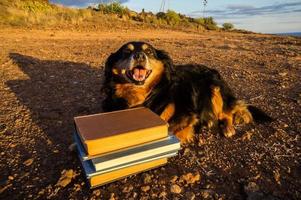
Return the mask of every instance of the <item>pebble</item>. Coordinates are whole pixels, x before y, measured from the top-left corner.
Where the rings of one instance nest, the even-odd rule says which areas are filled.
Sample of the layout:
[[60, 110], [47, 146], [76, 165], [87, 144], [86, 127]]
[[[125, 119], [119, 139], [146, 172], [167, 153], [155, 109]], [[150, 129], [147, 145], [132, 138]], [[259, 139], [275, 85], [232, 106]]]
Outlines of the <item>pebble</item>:
[[150, 186], [146, 185], [148, 186], [142, 186], [141, 189], [143, 192], [146, 192], [150, 190]]
[[33, 159], [31, 158], [32, 159], [28, 159], [22, 163], [26, 166], [30, 166], [33, 162]]
[[176, 184], [172, 184], [174, 185], [171, 185], [170, 191], [172, 192], [170, 193], [180, 194], [182, 191], [181, 187]]
[[115, 195], [116, 194], [112, 193], [111, 192], [109, 200], [115, 200]]
[[194, 200], [196, 197], [196, 195], [192, 192], [187, 192], [185, 195], [187, 200]]
[[167, 192], [166, 191], [162, 191], [159, 195], [159, 198], [161, 198], [165, 199], [166, 195], [167, 197]]
[[179, 177], [175, 175], [174, 177], [173, 175], [170, 181], [171, 183], [175, 183], [177, 180], [178, 178]]
[[93, 194], [96, 196], [100, 196], [101, 193], [99, 189], [95, 190], [94, 189]]
[[186, 156], [190, 154], [190, 149], [189, 148], [185, 148], [184, 152], [184, 156]]
[[143, 183], [146, 184], [151, 183], [151, 177], [148, 173], [144, 173], [146, 174], [143, 174], [142, 179], [143, 177]]
[[246, 193], [255, 192], [259, 190], [259, 186], [254, 182], [249, 182], [248, 184], [244, 186], [244, 190]]
[[200, 191], [202, 192], [200, 193], [202, 198], [205, 199], [209, 199], [207, 198], [211, 197], [211, 195], [210, 191], [206, 190], [202, 190], [204, 191]]
[[201, 176], [200, 176], [199, 172], [197, 172], [193, 174], [192, 173], [188, 173], [184, 175], [183, 174], [180, 178], [180, 182], [186, 182], [188, 184], [193, 184], [198, 181], [199, 181]]
[[128, 193], [132, 191], [133, 190], [133, 186], [131, 185], [127, 185], [129, 186], [125, 186], [122, 191], [124, 193]]
[[277, 169], [273, 171], [275, 181], [280, 185], [281, 184], [280, 179], [280, 173], [278, 169]]
[[65, 187], [70, 183], [72, 179], [75, 175], [74, 171], [71, 169], [67, 170], [63, 170], [61, 173], [61, 176], [57, 183], [56, 182], [56, 186]]

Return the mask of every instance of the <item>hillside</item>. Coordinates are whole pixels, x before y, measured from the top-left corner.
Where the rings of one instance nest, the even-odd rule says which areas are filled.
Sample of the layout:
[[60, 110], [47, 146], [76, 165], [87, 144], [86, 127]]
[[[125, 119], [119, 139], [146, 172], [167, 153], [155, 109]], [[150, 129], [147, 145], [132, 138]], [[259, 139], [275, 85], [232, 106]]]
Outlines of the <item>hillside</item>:
[[[217, 25], [213, 18], [209, 17], [205, 18], [191, 18], [168, 9], [166, 13], [161, 12], [156, 14], [143, 11], [138, 13], [127, 8], [118, 3], [106, 4], [99, 5], [94, 8], [81, 8], [83, 9], [68, 8], [57, 5], [51, 4], [46, 0], [4, 0], [0, 2], [0, 25], [17, 27], [40, 28], [62, 28], [85, 29], [110, 29], [142, 27], [151, 28], [165, 28], [189, 31], [218, 30], [222, 30]], [[231, 27], [227, 29], [233, 29]]]

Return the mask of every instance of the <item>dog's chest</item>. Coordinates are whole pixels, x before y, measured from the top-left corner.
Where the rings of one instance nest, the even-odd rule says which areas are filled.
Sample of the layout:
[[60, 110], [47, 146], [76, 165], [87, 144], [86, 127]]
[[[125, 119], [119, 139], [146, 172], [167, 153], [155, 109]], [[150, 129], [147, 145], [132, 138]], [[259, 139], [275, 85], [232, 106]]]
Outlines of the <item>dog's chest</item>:
[[147, 97], [150, 91], [150, 90], [145, 87], [137, 86], [136, 86], [132, 84], [116, 84], [115, 87], [115, 94], [118, 98], [122, 98], [126, 100], [128, 104], [129, 107], [133, 107], [138, 105], [143, 104]]

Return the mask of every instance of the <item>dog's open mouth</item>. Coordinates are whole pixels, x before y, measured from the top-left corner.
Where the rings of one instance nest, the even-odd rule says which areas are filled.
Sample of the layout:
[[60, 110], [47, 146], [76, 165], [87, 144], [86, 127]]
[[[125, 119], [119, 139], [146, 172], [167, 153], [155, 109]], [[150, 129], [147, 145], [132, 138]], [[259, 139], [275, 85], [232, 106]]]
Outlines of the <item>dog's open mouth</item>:
[[153, 71], [149, 70], [148, 70], [142, 66], [137, 66], [132, 69], [133, 70], [128, 70], [127, 73], [128, 78], [129, 78], [136, 84], [143, 84], [144, 82], [148, 77], [151, 73]]

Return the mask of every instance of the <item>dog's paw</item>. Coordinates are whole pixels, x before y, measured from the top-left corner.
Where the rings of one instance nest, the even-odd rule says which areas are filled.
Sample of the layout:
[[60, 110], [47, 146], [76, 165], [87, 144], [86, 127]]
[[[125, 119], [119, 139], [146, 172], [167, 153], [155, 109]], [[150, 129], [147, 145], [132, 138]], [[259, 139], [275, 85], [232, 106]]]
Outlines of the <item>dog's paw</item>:
[[179, 131], [178, 131], [175, 133], [176, 137], [180, 140], [181, 144], [185, 144], [188, 143], [193, 142], [194, 138], [193, 128], [191, 127], [187, 127], [183, 129]]
[[223, 135], [228, 138], [229, 138], [235, 135], [236, 132], [233, 126], [230, 126], [223, 128]]

